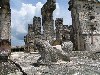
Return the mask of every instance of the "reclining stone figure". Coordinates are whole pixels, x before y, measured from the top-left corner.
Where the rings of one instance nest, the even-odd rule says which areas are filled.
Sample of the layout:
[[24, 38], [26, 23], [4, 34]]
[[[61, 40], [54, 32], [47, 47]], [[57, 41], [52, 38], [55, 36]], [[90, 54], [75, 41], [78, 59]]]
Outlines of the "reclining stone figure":
[[48, 64], [52, 62], [57, 62], [58, 60], [69, 61], [70, 61], [70, 59], [67, 53], [62, 50], [54, 48], [47, 42], [48, 41], [38, 39], [34, 41], [36, 42], [35, 43], [36, 47], [38, 50], [41, 56], [38, 60], [37, 63], [44, 63]]

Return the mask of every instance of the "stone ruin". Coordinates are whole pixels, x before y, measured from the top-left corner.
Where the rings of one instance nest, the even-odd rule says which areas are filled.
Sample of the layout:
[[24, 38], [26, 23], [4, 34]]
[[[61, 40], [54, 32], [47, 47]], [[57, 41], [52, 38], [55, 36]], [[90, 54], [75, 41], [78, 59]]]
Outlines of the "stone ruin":
[[[56, 8], [56, 4], [54, 3], [57, 3], [53, 0], [50, 1], [48, 0], [43, 6], [41, 9], [42, 21], [42, 26], [41, 23], [41, 19], [40, 17], [36, 17], [36, 15], [33, 19], [33, 24], [29, 24], [28, 29], [28, 34], [24, 37], [25, 45], [25, 51], [28, 52], [32, 52], [30, 51], [35, 52], [37, 52], [38, 51], [35, 46], [34, 41], [34, 40], [38, 38], [44, 40], [48, 41], [50, 44], [54, 46], [55, 45], [61, 45], [62, 43], [62, 42], [71, 40], [70, 39], [70, 29], [68, 25], [63, 25], [63, 18], [56, 18], [55, 23], [56, 30], [55, 28], [54, 30], [54, 23], [53, 16], [53, 12]], [[41, 28], [43, 28], [43, 35], [42, 33]]]
[[63, 26], [63, 18], [56, 18], [55, 22], [56, 30], [56, 40], [62, 40], [63, 32], [62, 34]]
[[45, 38], [45, 40], [47, 40], [51, 42], [53, 40], [54, 36], [54, 23], [53, 16], [53, 12], [56, 8], [56, 3], [55, 5], [56, 1], [54, 0], [47, 0], [47, 2], [45, 3], [41, 9], [42, 21], [43, 31], [44, 29], [43, 34]]
[[[2, 59], [2, 56], [4, 56], [5, 59], [9, 58], [7, 56], [8, 56], [9, 53], [11, 52], [11, 35], [10, 34], [11, 31], [10, 31], [10, 26], [11, 26], [11, 9], [10, 8], [9, 0], [2, 0], [0, 1], [0, 58]], [[6, 58], [7, 57], [7, 58]]]
[[61, 59], [62, 60], [66, 61], [70, 61], [70, 57], [69, 57], [67, 52], [59, 49], [54, 48], [49, 44], [50, 43], [44, 40], [38, 39], [36, 39], [35, 42], [35, 44], [37, 48], [39, 51], [39, 53], [41, 56], [37, 61], [38, 64], [48, 64], [46, 65], [53, 63], [51, 62], [56, 62]]
[[[53, 16], [53, 12], [56, 8], [56, 4], [55, 6], [56, 1], [50, 0], [50, 1], [48, 0], [43, 6], [41, 9], [42, 20], [43, 32], [43, 36], [41, 33], [41, 22], [39, 21], [34, 20], [33, 24], [34, 24], [33, 30], [33, 32], [36, 27], [35, 33], [38, 33], [39, 32], [40, 37], [42, 37], [41, 39], [49, 41], [50, 44], [53, 45], [61, 45], [63, 42], [68, 41], [72, 41], [73, 45], [73, 50], [76, 51], [99, 51], [99, 23], [99, 4], [100, 2], [96, 1], [90, 1], [86, 0], [88, 1], [75, 0], [77, 1], [70, 0], [69, 3], [69, 10], [71, 11], [72, 17], [72, 22], [73, 22], [71, 26], [63, 25], [63, 18], [56, 18], [55, 22], [55, 26], [56, 28], [54, 31], [54, 23]], [[39, 26], [36, 26], [34, 23], [38, 23]], [[33, 46], [34, 45], [33, 41], [31, 42]], [[35, 36], [34, 40], [36, 38]], [[34, 46], [30, 47], [32, 48]], [[97, 3], [98, 5], [96, 5]], [[85, 14], [86, 13], [88, 14]], [[30, 32], [29, 33], [30, 35]]]
[[11, 22], [11, 11], [10, 7], [9, 0], [1, 0], [0, 3], [0, 39], [3, 40], [4, 39], [5, 41], [5, 39], [9, 41], [11, 40], [11, 35], [10, 37], [11, 30], [10, 32], [11, 28], [10, 30]]
[[4, 75], [13, 74], [14, 75], [15, 74], [20, 75], [25, 74], [23, 75], [27, 75], [18, 64], [9, 59], [9, 57], [11, 54], [11, 28], [10, 30], [11, 26], [11, 13], [10, 4], [10, 0], [0, 0], [0, 75]]
[[[86, 74], [82, 73], [85, 72], [87, 75], [91, 73], [89, 73], [90, 72], [94, 74], [100, 75], [100, 68], [97, 66], [100, 66], [100, 50], [99, 52], [100, 46], [99, 47], [100, 40], [99, 42], [100, 34], [100, 25], [99, 27], [100, 21], [100, 10], [99, 12], [100, 6], [100, 2], [96, 0], [70, 0], [69, 3], [69, 10], [71, 11], [72, 21], [72, 25], [68, 26], [69, 25], [63, 25], [63, 18], [56, 18], [55, 23], [56, 30], [54, 27], [53, 12], [56, 8], [56, 1], [54, 0], [47, 0], [47, 1], [43, 6], [41, 9], [42, 21], [42, 25], [41, 24], [41, 18], [35, 16], [33, 19], [33, 24], [28, 24], [28, 34], [24, 37], [25, 45], [25, 52], [29, 52], [28, 56], [23, 56], [26, 54], [25, 53], [19, 57], [22, 57], [23, 57], [22, 62], [15, 63], [20, 60], [20, 58], [17, 59], [19, 60], [15, 60], [16, 62], [12, 61], [10, 57], [9, 59], [9, 55], [11, 54], [11, 37], [10, 33], [11, 19], [11, 11], [10, 7], [9, 0], [1, 0], [0, 3], [0, 17], [1, 15], [0, 22], [0, 68], [0, 74], [5, 75], [9, 74], [8, 73], [20, 75], [27, 75], [23, 70], [22, 68], [26, 66], [28, 64], [29, 68], [32, 64], [33, 62], [34, 68], [32, 65], [32, 69], [31, 68], [32, 74], [33, 75], [39, 75], [39, 73], [37, 74], [38, 70], [42, 72], [40, 75], [45, 75], [47, 74], [52, 75], [60, 73], [58, 74], [61, 75], [72, 75], [76, 73], [76, 71], [78, 75]], [[41, 55], [35, 64], [33, 61], [34, 60], [28, 61], [30, 58], [33, 58], [33, 56], [30, 57], [31, 53], [32, 52], [37, 52]], [[41, 32], [41, 26], [44, 26], [43, 27], [43, 35]], [[60, 59], [62, 61], [59, 63], [58, 63]], [[38, 66], [35, 68], [36, 65], [41, 65], [39, 66]], [[89, 70], [89, 72], [87, 73], [86, 69], [87, 70]], [[58, 47], [62, 47], [58, 49], [57, 50]], [[24, 59], [29, 58], [26, 60]], [[61, 62], [65, 61], [64, 63]], [[36, 69], [41, 69], [39, 70]], [[42, 71], [40, 70], [43, 70], [43, 72]], [[45, 70], [44, 68], [45, 66]]]
[[41, 18], [40, 17], [36, 17], [36, 15], [33, 19], [33, 24], [29, 24], [28, 27], [28, 34], [24, 37], [25, 45], [25, 50], [26, 52], [30, 52], [31, 51], [36, 52], [34, 45], [34, 39], [37, 38], [41, 38]]
[[[70, 55], [74, 53], [75, 50], [76, 51], [82, 51], [86, 52], [87, 51], [94, 54], [94, 52], [99, 52], [99, 22], [99, 4], [100, 2], [96, 1], [92, 1], [88, 0], [84, 1], [80, 0], [70, 0], [69, 3], [69, 8], [67, 8], [71, 11], [72, 19], [72, 25], [68, 26], [69, 25], [63, 25], [63, 18], [56, 18], [55, 23], [55, 28], [57, 29], [54, 29], [54, 27], [53, 12], [56, 8], [56, 4], [55, 6], [56, 1], [51, 0], [47, 0], [47, 2], [45, 3], [41, 9], [42, 21], [43, 30], [43, 34], [41, 34], [41, 20], [40, 22], [41, 18], [39, 21], [34, 20], [33, 24], [33, 28], [32, 33], [34, 33], [34, 36], [35, 36], [35, 33], [39, 33], [39, 36], [42, 38], [36, 37], [33, 38], [33, 40], [27, 44], [29, 48], [34, 49], [38, 51], [38, 50], [34, 42], [34, 40], [39, 38], [39, 39], [43, 40], [48, 41], [51, 46], [61, 45], [63, 50], [70, 53]], [[35, 25], [36, 22], [39, 25]], [[29, 39], [28, 36], [26, 40]], [[29, 49], [28, 51], [30, 52], [31, 50]], [[30, 32], [27, 33], [30, 34]], [[31, 34], [30, 37], [32, 37]], [[30, 28], [32, 29], [31, 26]], [[32, 44], [31, 46], [29, 45]], [[96, 5], [97, 3], [98, 5]], [[76, 53], [78, 52], [75, 52]]]
[[25, 48], [25, 52], [27, 49], [27, 53], [28, 52], [33, 50], [34, 52], [34, 47], [33, 49], [34, 45], [34, 40], [35, 36], [34, 38], [33, 25], [32, 24], [28, 24], [28, 33], [25, 37], [24, 35]]
[[72, 25], [73, 23], [72, 27], [73, 25], [72, 32], [73, 36], [72, 37], [72, 41], [74, 45], [74, 50], [85, 51], [83, 50], [87, 51], [85, 50], [90, 51], [100, 51], [100, 40], [99, 42], [100, 36], [100, 25], [99, 27], [100, 21], [100, 10], [99, 12], [100, 6], [100, 2], [97, 0], [70, 0], [69, 5], [69, 11], [70, 9], [72, 16], [71, 14], [72, 18]]
[[[56, 39], [57, 41], [61, 40], [62, 42], [67, 41], [71, 40], [70, 39], [70, 28], [68, 27], [71, 27], [67, 25], [63, 25], [63, 18], [56, 18], [55, 22], [56, 32]], [[65, 33], [66, 33], [66, 34], [65, 35]]]

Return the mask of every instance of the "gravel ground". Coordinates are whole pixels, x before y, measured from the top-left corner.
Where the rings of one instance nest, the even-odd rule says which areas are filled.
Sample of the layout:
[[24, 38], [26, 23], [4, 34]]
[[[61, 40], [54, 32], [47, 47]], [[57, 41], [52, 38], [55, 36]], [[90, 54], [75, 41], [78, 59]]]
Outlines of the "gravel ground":
[[31, 64], [35, 63], [36, 63], [36, 62], [40, 56], [38, 53], [31, 53], [33, 54], [28, 53], [18, 52], [14, 52], [13, 54], [12, 52], [11, 58], [12, 60], [19, 64], [22, 68], [27, 74], [28, 75], [100, 75], [100, 61], [98, 60], [94, 60], [86, 58], [81, 59], [78, 57], [71, 57], [71, 61], [70, 62], [66, 62], [61, 60], [57, 61], [59, 62], [47, 64], [43, 64], [39, 66], [35, 67]]

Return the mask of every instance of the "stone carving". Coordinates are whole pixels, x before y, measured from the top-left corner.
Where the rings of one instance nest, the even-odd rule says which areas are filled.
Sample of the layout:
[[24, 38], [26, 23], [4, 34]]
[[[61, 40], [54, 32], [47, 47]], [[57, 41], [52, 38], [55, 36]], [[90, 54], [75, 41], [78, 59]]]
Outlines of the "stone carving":
[[56, 62], [60, 59], [64, 60], [65, 61], [70, 61], [70, 58], [68, 56], [67, 52], [66, 52], [62, 50], [57, 49], [52, 47], [47, 41], [38, 39], [35, 41], [35, 44], [38, 50], [41, 55], [40, 59], [37, 61], [41, 63], [41, 62], [44, 63], [48, 63], [48, 64], [52, 62]]

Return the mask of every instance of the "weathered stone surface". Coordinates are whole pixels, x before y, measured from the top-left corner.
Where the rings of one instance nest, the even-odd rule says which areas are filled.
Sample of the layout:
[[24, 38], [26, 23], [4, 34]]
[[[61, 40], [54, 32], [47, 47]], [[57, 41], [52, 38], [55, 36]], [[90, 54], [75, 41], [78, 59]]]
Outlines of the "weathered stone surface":
[[62, 37], [62, 41], [64, 42], [72, 40], [70, 38], [71, 24], [70, 26], [66, 25], [63, 25], [63, 28], [62, 35], [63, 33]]
[[0, 63], [0, 75], [28, 75], [21, 69], [23, 68], [19, 67], [21, 66], [16, 63], [10, 60], [5, 61], [1, 62]]
[[48, 42], [44, 40], [39, 40], [39, 39], [35, 41], [36, 46], [38, 50], [41, 55], [40, 59], [37, 61], [39, 62], [43, 61], [41, 62], [49, 64], [52, 62], [56, 62], [60, 59], [64, 60], [65, 61], [70, 61], [70, 57], [69, 59], [67, 52], [65, 52], [62, 50], [57, 49], [52, 47]]
[[[35, 68], [31, 65], [34, 63], [37, 63], [38, 58], [39, 60], [40, 54], [38, 53], [30, 53], [18, 52], [15, 52], [11, 53], [11, 55], [10, 59], [12, 60], [21, 66], [22, 70], [26, 73], [28, 74], [26, 75], [33, 75], [34, 74], [33, 70], [31, 70], [29, 69], [33, 69]], [[35, 71], [37, 69], [34, 70]], [[38, 75], [38, 74], [37, 73], [37, 75]]]
[[62, 40], [63, 32], [63, 18], [56, 18], [55, 22], [56, 30], [56, 40]]
[[11, 28], [11, 15], [10, 2], [9, 0], [0, 0], [0, 58], [3, 54], [4, 55], [8, 56], [10, 54], [11, 50], [11, 34], [10, 36], [11, 31], [10, 26]]
[[64, 50], [64, 51], [69, 53], [72, 52], [73, 48], [73, 43], [70, 41], [66, 42], [63, 42], [62, 45], [62, 50]]
[[85, 1], [81, 0], [70, 0], [69, 5], [70, 5], [69, 10], [71, 10], [73, 26], [73, 39], [74, 49], [77, 50], [91, 50], [89, 51], [93, 50], [97, 51], [100, 50], [100, 40], [99, 42], [100, 34], [100, 25], [99, 27], [100, 21], [100, 17], [99, 19], [100, 15], [100, 7], [99, 9], [100, 2], [96, 0], [83, 0]]
[[28, 27], [28, 34], [24, 37], [25, 47], [25, 51], [28, 52], [36, 52], [37, 51], [34, 46], [34, 42], [35, 38], [41, 38], [41, 18], [39, 17], [34, 16], [33, 20], [33, 24], [29, 24]]
[[10, 36], [11, 30], [10, 32], [11, 28], [10, 30], [11, 22], [11, 13], [10, 4], [10, 0], [0, 0], [0, 39], [3, 39], [1, 40], [6, 39], [10, 41], [11, 39], [11, 34]]
[[41, 10], [42, 20], [42, 24], [44, 32], [43, 33], [46, 41], [47, 40], [51, 42], [53, 40], [54, 34], [54, 23], [53, 16], [53, 12], [56, 8], [56, 5], [55, 2], [56, 4], [55, 0], [47, 0], [47, 1], [43, 6]]
[[24, 37], [25, 47], [25, 52], [35, 51], [34, 50], [34, 42], [35, 36], [34, 38], [34, 33], [30, 27], [30, 24], [29, 27], [29, 33]]
[[[0, 66], [0, 69], [1, 69], [0, 72], [2, 72], [2, 74], [0, 73], [2, 75], [6, 75], [6, 71], [3, 71], [3, 69], [5, 69], [6, 68], [6, 66], [4, 68], [2, 65], [3, 62], [7, 62], [8, 61], [8, 58], [11, 52], [10, 44], [8, 40], [0, 40], [0, 64], [1, 66]], [[3, 72], [2, 71], [3, 71]], [[4, 73], [4, 74], [3, 74]]]
[[[86, 58], [80, 58], [80, 54], [81, 56], [84, 54], [81, 52], [85, 52], [84, 53], [86, 56], [88, 52], [80, 51], [80, 53], [79, 58], [78, 56], [74, 57], [76, 56], [70, 58], [70, 62], [66, 62], [61, 60], [61, 61], [56, 62], [58, 63], [52, 63], [49, 65], [40, 65], [39, 67], [35, 67], [32, 65], [30, 64], [32, 63], [36, 63], [36, 60], [39, 60], [36, 58], [38, 58], [41, 56], [35, 53], [32, 54], [28, 53], [24, 53], [20, 52], [12, 53], [12, 57], [11, 59], [15, 61], [20, 64], [20, 65], [27, 75], [56, 75], [54, 74], [59, 75], [100, 75], [100, 66], [99, 68], [100, 64], [100, 61], [98, 60], [94, 60]], [[76, 53], [77, 54], [79, 54], [78, 50]], [[74, 51], [72, 55], [75, 53]]]
[[91, 55], [87, 57], [94, 59], [92, 60], [100, 60], [100, 52], [93, 52], [90, 54]]
[[[93, 6], [93, 10], [92, 7], [92, 4], [96, 6], [98, 5], [95, 5], [99, 2], [91, 3], [95, 1], [94, 0], [90, 1], [84, 0], [69, 0], [72, 1], [70, 5], [72, 13], [73, 24], [72, 29], [72, 42], [69, 41], [65, 39], [63, 41], [63, 38], [68, 38], [67, 35], [63, 35], [64, 33], [69, 34], [70, 30], [70, 28], [67, 30], [66, 31], [68, 32], [63, 32], [63, 29], [68, 29], [67, 28], [63, 28], [63, 26], [61, 26], [61, 32], [59, 33], [60, 37], [60, 40], [56, 42], [56, 41], [53, 43], [54, 45], [63, 43], [62, 44], [62, 50], [61, 48], [61, 44], [58, 48], [58, 46], [54, 46], [56, 47], [50, 45], [50, 42], [53, 35], [53, 19], [52, 14], [55, 9], [55, 1], [53, 0], [48, 0], [42, 9], [42, 16], [44, 32], [45, 39], [44, 40], [37, 38], [39, 36], [34, 36], [40, 34], [40, 27], [38, 26], [41, 25], [37, 23], [38, 19], [36, 18], [32, 21], [36, 21], [33, 23], [37, 25], [36, 26], [34, 25], [36, 27], [30, 26], [29, 29], [30, 27], [28, 36], [27, 34], [28, 39], [24, 39], [29, 42], [28, 43], [27, 45], [29, 46], [28, 49], [33, 49], [33, 48], [35, 44], [35, 50], [37, 50], [40, 52], [38, 53], [20, 53], [14, 53], [11, 59], [18, 63], [22, 68], [28, 75], [100, 75], [100, 62], [99, 55], [100, 57], [99, 49], [100, 51], [99, 42], [99, 19], [97, 13], [95, 13], [95, 11], [99, 13], [99, 9], [97, 10], [98, 9]], [[73, 42], [75, 50], [88, 50], [86, 51], [72, 51], [73, 49]], [[94, 22], [94, 19], [98, 21], [97, 23]], [[98, 25], [96, 27], [95, 23], [96, 24]], [[34, 31], [37, 30], [39, 30], [39, 31]], [[59, 28], [58, 26], [57, 30]], [[71, 62], [66, 62], [69, 61]], [[86, 19], [86, 23], [85, 21]], [[96, 34], [98, 33], [98, 35]], [[93, 11], [93, 14], [92, 12]], [[97, 19], [98, 17], [98, 20]], [[60, 29], [59, 30], [60, 32]], [[98, 32], [97, 31], [98, 29]], [[30, 33], [31, 32], [33, 33]]]
[[[63, 18], [56, 18], [55, 22], [56, 30], [56, 41], [58, 41], [59, 43], [59, 41], [63, 42], [71, 40], [70, 39], [70, 29], [68, 25], [63, 25]], [[60, 45], [61, 45], [61, 44], [60, 43]]]
[[35, 38], [41, 38], [41, 18], [40, 17], [36, 17], [36, 15], [33, 19], [33, 29], [35, 36], [34, 34]]

